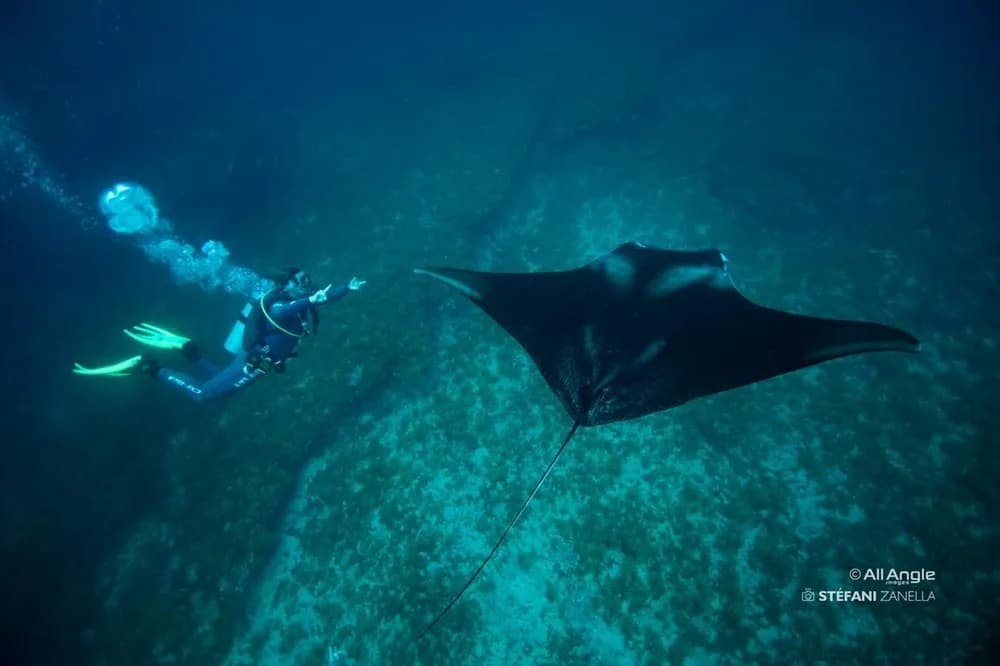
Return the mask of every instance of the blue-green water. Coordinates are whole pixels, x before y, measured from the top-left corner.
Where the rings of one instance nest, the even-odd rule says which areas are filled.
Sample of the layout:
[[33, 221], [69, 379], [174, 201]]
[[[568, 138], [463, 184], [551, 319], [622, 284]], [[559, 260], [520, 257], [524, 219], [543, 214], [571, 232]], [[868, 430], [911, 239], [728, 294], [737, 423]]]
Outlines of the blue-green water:
[[[1000, 588], [997, 510], [998, 218], [995, 18], [986, 4], [713, 2], [519, 4], [171, 3], [155, 7], [109, 1], [16, 6], [0, 27], [0, 214], [5, 224], [3, 301], [8, 309], [0, 561], [4, 577], [4, 664], [325, 664], [331, 647], [340, 664], [991, 664]], [[634, 421], [581, 430], [482, 578], [427, 638], [414, 640], [485, 555], [571, 424], [522, 349], [470, 303], [410, 271], [429, 264], [511, 272], [576, 267], [633, 238], [658, 247], [724, 249], [737, 287], [754, 301], [797, 312], [882, 321], [910, 329], [924, 342], [921, 354], [854, 356]], [[71, 375], [72, 363], [102, 364], [137, 352], [120, 329], [145, 320], [185, 332], [216, 360], [242, 298], [184, 282], [105, 226], [96, 204], [98, 193], [121, 179], [142, 182], [188, 243], [222, 239], [235, 262], [262, 272], [296, 262], [325, 283], [365, 276], [367, 288], [324, 310], [322, 328], [283, 375], [270, 375], [233, 397], [200, 406], [144, 377], [88, 378]], [[868, 569], [933, 570], [935, 579], [904, 587], [864, 577]], [[875, 602], [844, 595], [860, 589], [880, 591]]]

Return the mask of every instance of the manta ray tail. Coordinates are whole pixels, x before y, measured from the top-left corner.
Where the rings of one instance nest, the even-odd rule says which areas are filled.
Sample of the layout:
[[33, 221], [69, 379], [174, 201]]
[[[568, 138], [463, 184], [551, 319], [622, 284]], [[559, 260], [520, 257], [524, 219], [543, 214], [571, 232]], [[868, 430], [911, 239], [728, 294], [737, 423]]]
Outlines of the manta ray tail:
[[509, 533], [519, 520], [542, 484], [550, 473], [580, 424], [575, 422], [569, 431], [558, 450], [523, 502], [515, 515], [490, 551], [464, 585], [418, 636], [418, 640], [431, 631], [459, 600], [476, 579], [488, 563], [495, 555]]

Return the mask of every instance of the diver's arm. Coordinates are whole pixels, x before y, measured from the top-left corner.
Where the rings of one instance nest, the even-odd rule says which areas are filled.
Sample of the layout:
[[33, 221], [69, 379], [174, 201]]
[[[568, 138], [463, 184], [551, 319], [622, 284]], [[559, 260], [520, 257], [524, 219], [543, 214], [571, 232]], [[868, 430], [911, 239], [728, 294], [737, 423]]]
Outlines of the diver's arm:
[[349, 283], [333, 289], [331, 284], [323, 289], [319, 290], [307, 298], [297, 299], [290, 302], [277, 302], [271, 305], [270, 312], [276, 318], [298, 315], [312, 306], [340, 300], [351, 290]]
[[[359, 290], [369, 282], [366, 280], [361, 280], [357, 278], [351, 278], [350, 282], [341, 285], [334, 290], [332, 284], [327, 285], [308, 298], [302, 299], [311, 305], [319, 305], [323, 303], [332, 303], [341, 299], [350, 292]], [[290, 308], [301, 301], [293, 301], [287, 306]], [[289, 312], [297, 313], [300, 310], [294, 310], [288, 309]], [[280, 314], [286, 312], [281, 309]]]
[[338, 301], [348, 294], [350, 290], [348, 285], [344, 284], [325, 292], [325, 297], [321, 300], [317, 299], [317, 303], [328, 303]]
[[272, 317], [276, 318], [284, 318], [298, 315], [306, 311], [312, 304], [309, 298], [302, 298], [287, 302], [276, 302], [270, 305], [269, 311]]
[[365, 282], [361, 281], [356, 278], [352, 278], [350, 282], [333, 289], [332, 284], [328, 284], [325, 288], [319, 290], [309, 297], [309, 302], [315, 304], [320, 304], [337, 301], [341, 299], [351, 291], [357, 291]]

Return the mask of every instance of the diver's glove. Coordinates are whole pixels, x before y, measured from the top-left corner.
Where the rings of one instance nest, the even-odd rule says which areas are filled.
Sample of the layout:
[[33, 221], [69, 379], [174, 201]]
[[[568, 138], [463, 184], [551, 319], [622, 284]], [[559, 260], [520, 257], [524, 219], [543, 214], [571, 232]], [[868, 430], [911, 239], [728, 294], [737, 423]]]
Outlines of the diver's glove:
[[331, 288], [333, 284], [328, 284], [326, 287], [315, 292], [315, 293], [308, 297], [308, 301], [312, 304], [318, 304], [325, 303], [328, 299], [328, 292]]
[[189, 338], [173, 333], [165, 329], [147, 323], [143, 323], [128, 329], [124, 329], [124, 333], [134, 340], [142, 344], [162, 349], [170, 349], [183, 350], [186, 345], [192, 341]]
[[348, 284], [348, 289], [352, 291], [357, 291], [361, 289], [367, 282], [366, 280], [362, 280], [356, 277], [352, 277], [352, 278]]

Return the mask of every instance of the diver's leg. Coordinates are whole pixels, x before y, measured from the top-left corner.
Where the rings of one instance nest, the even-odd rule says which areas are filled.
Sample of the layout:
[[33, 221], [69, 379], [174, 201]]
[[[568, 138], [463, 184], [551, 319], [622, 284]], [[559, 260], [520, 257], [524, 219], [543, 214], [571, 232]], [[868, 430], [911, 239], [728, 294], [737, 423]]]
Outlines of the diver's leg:
[[199, 382], [185, 373], [167, 368], [152, 367], [153, 372], [149, 372], [165, 383], [184, 392], [193, 399], [200, 402], [214, 398], [245, 386], [264, 373], [255, 369], [245, 369], [246, 363], [246, 353], [235, 355], [230, 364], [203, 382]]
[[194, 364], [202, 378], [207, 381], [213, 378], [220, 372], [218, 367], [210, 361], [202, 356], [199, 348], [193, 341], [189, 340], [180, 348], [180, 350], [185, 359]]
[[244, 387], [264, 373], [259, 370], [246, 368], [247, 354], [241, 353], [234, 356], [232, 361], [224, 368], [204, 383], [201, 387], [203, 399], [209, 399]]
[[219, 374], [220, 371], [216, 365], [206, 359], [202, 358], [196, 361], [196, 366], [200, 375], [205, 379], [208, 380]]
[[155, 371], [155, 377], [170, 386], [182, 391], [194, 400], [199, 401], [206, 399], [203, 384], [185, 373], [168, 368], [160, 368]]

